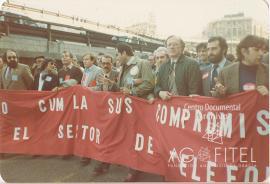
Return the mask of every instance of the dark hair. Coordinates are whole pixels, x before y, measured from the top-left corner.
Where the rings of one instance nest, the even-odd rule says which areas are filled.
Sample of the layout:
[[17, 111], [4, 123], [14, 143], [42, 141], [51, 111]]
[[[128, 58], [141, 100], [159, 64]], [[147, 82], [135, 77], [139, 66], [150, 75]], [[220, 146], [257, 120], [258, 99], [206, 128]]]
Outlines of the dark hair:
[[36, 60], [40, 58], [45, 59], [45, 57], [41, 55], [42, 56], [36, 56], [34, 59]]
[[243, 60], [243, 56], [241, 52], [241, 49], [244, 48], [255, 47], [261, 49], [262, 49], [265, 44], [265, 40], [264, 42], [263, 38], [256, 36], [252, 35], [248, 35], [244, 38], [243, 38], [237, 46], [236, 51], [237, 55], [237, 59], [240, 61], [242, 61]]
[[185, 48], [185, 44], [183, 40], [178, 36], [174, 35], [172, 35], [168, 37], [165, 41], [166, 48], [167, 46], [167, 42], [170, 38], [175, 37], [178, 39], [180, 44], [181, 44], [183, 50]]
[[107, 54], [106, 54], [103, 56], [102, 57], [110, 59], [113, 64], [113, 59], [111, 55]]
[[224, 38], [220, 36], [217, 36], [209, 38], [208, 43], [216, 41], [220, 42], [219, 43], [220, 48], [224, 51], [225, 51], [224, 56], [227, 54], [228, 46], [225, 38]]
[[232, 62], [236, 61], [235, 60], [235, 56], [234, 55], [230, 53], [231, 54], [227, 54], [226, 57], [226, 59]]
[[121, 43], [117, 44], [117, 49], [120, 54], [121, 52], [121, 54], [125, 51], [128, 56], [134, 56], [132, 47], [129, 45], [124, 43]]
[[98, 53], [98, 56], [101, 56], [106, 55], [102, 52]]
[[16, 51], [10, 49], [5, 52], [4, 53], [2, 57], [4, 63], [7, 63], [7, 52], [14, 52], [16, 55], [18, 60], [18, 56]]
[[52, 58], [46, 58], [42, 64], [41, 63], [40, 71], [43, 71], [45, 68], [46, 70], [46, 68], [50, 62], [55, 63], [56, 63], [56, 60]]
[[205, 42], [201, 42], [203, 43], [199, 43], [196, 47], [196, 52], [197, 52], [201, 49], [207, 49], [207, 43]]

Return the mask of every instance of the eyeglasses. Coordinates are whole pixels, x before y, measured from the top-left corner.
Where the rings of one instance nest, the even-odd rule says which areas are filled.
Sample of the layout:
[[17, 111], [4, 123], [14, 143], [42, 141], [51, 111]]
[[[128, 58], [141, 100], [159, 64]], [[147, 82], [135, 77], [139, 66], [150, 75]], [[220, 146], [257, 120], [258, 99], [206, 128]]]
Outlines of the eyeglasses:
[[8, 56], [7, 59], [16, 59], [18, 57], [16, 56]]

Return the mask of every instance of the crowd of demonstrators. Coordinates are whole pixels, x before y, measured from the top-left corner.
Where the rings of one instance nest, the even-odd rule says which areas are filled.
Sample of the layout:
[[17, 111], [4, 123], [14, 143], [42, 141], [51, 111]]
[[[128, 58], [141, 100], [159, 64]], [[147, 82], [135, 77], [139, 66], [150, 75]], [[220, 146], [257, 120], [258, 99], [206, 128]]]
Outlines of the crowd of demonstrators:
[[[172, 35], [166, 39], [164, 47], [159, 47], [145, 59], [141, 59], [134, 55], [134, 51], [130, 45], [122, 43], [117, 45], [117, 54], [115, 58], [105, 53], [99, 53], [97, 57], [92, 53], [86, 53], [82, 58], [81, 66], [75, 55], [68, 51], [63, 51], [61, 59], [63, 66], [58, 72], [55, 59], [47, 58], [43, 56], [37, 56], [31, 69], [26, 65], [19, 63], [19, 59], [17, 53], [12, 50], [7, 50], [0, 58], [0, 89], [11, 90], [27, 90], [50, 91], [57, 91], [71, 86], [80, 85], [85, 87], [89, 90], [113, 92], [120, 92], [126, 95], [131, 95], [146, 99], [150, 104], [154, 103], [155, 99], [170, 100], [172, 96], [195, 96], [200, 95], [218, 97], [216, 98], [225, 97], [232, 94], [250, 90], [256, 90], [262, 95], [269, 95], [269, 50], [268, 40], [255, 36], [249, 35], [242, 39], [236, 49], [237, 56], [236, 60], [233, 55], [227, 53], [228, 47], [226, 40], [222, 37], [218, 36], [209, 38], [208, 43], [199, 43], [196, 48], [198, 58], [194, 59], [184, 54], [185, 42], [178, 36]], [[99, 161], [93, 172], [94, 177], [108, 172], [110, 165], [111, 164]], [[136, 181], [139, 172], [130, 168], [128, 174], [124, 181]], [[80, 162], [84, 165], [90, 164], [91, 158], [82, 158]]]

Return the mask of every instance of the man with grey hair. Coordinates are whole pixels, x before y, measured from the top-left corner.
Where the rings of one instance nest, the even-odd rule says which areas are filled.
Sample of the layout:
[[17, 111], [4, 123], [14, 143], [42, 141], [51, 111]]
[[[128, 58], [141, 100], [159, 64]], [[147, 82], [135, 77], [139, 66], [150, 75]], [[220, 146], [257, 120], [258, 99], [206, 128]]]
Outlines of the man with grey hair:
[[197, 95], [201, 94], [201, 88], [202, 84], [201, 77], [201, 73], [197, 62], [191, 58], [184, 56], [183, 52], [185, 47], [185, 44], [181, 38], [177, 36], [173, 35], [167, 38], [165, 44], [168, 50], [169, 61], [161, 66], [158, 73], [156, 86], [154, 91], [156, 96], [160, 97], [163, 100], [169, 100], [171, 97], [176, 95], [181, 96], [188, 96]]
[[158, 47], [154, 52], [155, 59], [156, 63], [156, 72], [157, 72], [159, 68], [162, 64], [167, 62], [169, 60], [168, 49], [165, 47]]

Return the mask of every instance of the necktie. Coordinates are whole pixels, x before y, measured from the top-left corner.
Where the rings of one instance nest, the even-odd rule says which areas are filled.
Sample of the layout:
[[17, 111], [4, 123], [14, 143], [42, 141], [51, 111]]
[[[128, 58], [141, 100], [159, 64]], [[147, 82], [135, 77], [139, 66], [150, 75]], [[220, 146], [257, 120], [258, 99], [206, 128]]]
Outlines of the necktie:
[[174, 73], [173, 74], [175, 74], [174, 71], [175, 73], [175, 62], [171, 62], [171, 66], [170, 71]]
[[218, 74], [217, 69], [219, 65], [216, 64], [212, 67], [214, 68], [212, 74], [211, 85], [211, 89], [214, 88], [215, 84], [214, 78], [217, 78]]

